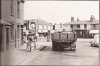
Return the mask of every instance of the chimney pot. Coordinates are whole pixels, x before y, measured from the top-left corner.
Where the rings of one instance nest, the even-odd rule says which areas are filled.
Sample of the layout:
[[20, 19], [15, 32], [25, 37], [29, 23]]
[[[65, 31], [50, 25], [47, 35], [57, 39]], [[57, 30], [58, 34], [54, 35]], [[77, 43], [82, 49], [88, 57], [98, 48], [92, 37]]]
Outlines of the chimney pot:
[[74, 17], [72, 15], [71, 20], [72, 23], [74, 21]]

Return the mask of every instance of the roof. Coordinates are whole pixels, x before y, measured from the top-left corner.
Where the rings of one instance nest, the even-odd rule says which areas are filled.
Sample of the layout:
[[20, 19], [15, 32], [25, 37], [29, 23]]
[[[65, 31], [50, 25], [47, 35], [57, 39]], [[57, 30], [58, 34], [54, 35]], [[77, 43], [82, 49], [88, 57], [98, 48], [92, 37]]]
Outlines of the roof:
[[34, 24], [41, 25], [52, 25], [52, 23], [49, 23], [43, 20], [37, 19], [33, 19], [31, 20], [24, 20], [25, 22], [28, 21], [32, 21], [36, 23]]
[[75, 21], [66, 23], [63, 25], [74, 24], [99, 24], [99, 20], [94, 20], [96, 21], [92, 22], [88, 20], [89, 21]]
[[3, 20], [0, 20], [0, 24], [11, 25], [13, 25], [11, 23]]

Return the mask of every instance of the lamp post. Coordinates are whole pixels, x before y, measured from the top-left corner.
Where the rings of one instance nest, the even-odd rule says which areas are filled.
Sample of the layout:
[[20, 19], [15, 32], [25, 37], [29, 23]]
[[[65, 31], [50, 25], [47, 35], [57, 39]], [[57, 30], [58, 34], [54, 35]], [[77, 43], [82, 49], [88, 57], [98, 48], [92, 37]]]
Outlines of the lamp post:
[[[34, 23], [32, 19], [31, 26], [32, 30], [32, 34], [34, 34], [33, 38], [35, 37], [36, 33], [36, 26], [35, 21]], [[34, 45], [35, 43], [34, 49], [36, 49], [36, 43], [34, 38], [33, 41], [34, 39]]]

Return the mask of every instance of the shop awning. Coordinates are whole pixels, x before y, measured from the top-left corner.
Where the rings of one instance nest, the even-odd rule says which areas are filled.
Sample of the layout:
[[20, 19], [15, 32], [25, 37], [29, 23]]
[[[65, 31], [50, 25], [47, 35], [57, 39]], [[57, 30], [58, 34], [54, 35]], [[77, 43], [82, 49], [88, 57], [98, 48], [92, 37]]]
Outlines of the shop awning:
[[47, 30], [38, 30], [38, 33], [47, 33], [49, 31]]
[[99, 33], [99, 30], [90, 30], [89, 34], [90, 33], [92, 34]]
[[47, 33], [49, 31], [47, 30], [41, 30], [45, 33]]
[[36, 31], [39, 33], [43, 33], [43, 31], [41, 30]]

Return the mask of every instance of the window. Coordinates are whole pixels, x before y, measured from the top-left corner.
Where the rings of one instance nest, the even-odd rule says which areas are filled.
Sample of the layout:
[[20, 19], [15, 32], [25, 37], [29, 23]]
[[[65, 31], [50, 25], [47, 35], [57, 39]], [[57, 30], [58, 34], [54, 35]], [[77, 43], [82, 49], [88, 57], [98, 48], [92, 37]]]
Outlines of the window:
[[21, 37], [20, 36], [20, 28], [18, 24], [17, 29], [17, 38]]
[[14, 16], [14, 0], [11, 0], [11, 16]]
[[17, 1], [17, 17], [20, 18], [20, 3], [21, 2]]
[[87, 26], [88, 25], [84, 24], [84, 28], [87, 28]]
[[71, 28], [73, 28], [73, 25], [70, 25]]
[[93, 28], [96, 28], [96, 26], [97, 25], [93, 24]]
[[44, 28], [44, 26], [42, 25], [43, 30]]
[[80, 25], [78, 23], [77, 28], [80, 28]]
[[13, 35], [14, 31], [14, 25], [12, 25], [11, 28], [11, 39], [14, 39], [14, 35], [13, 37], [14, 33]]
[[53, 25], [53, 30], [55, 30], [55, 25]]
[[60, 28], [62, 28], [62, 23], [60, 23]]
[[47, 28], [48, 30], [48, 26], [46, 26]]

